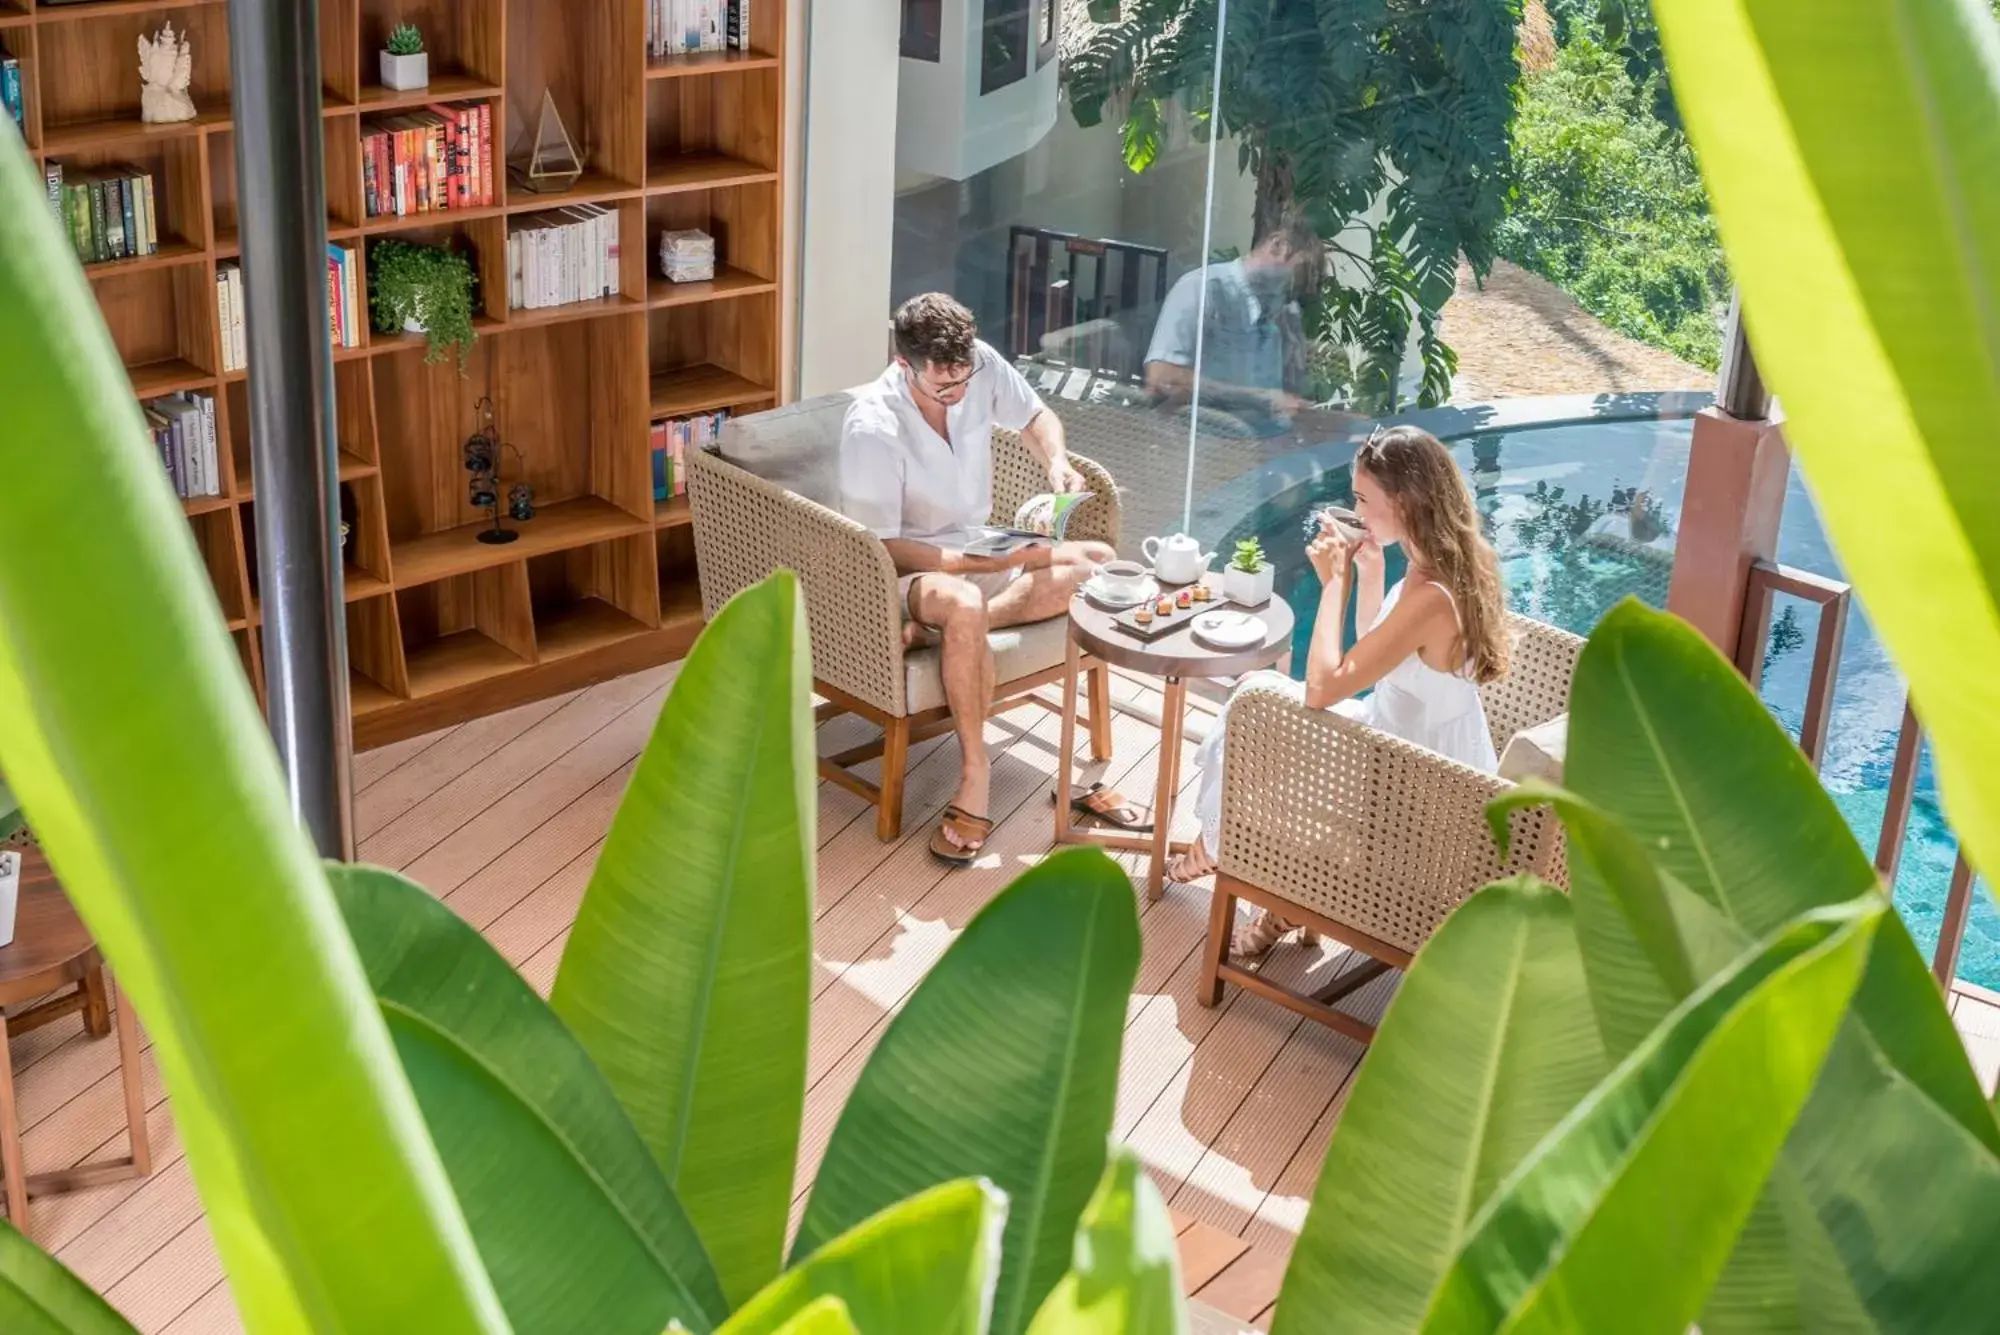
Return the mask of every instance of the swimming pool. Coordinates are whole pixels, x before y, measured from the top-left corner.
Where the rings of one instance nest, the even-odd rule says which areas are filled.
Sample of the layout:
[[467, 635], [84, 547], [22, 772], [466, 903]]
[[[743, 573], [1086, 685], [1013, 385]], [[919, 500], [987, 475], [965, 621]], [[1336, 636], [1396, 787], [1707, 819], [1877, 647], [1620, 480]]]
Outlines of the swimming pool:
[[[1628, 594], [1664, 607], [1687, 467], [1692, 421], [1684, 418], [1543, 426], [1466, 436], [1452, 445], [1501, 559], [1510, 605], [1517, 611], [1585, 635], [1611, 606]], [[1903, 707], [1904, 685], [1858, 604], [1848, 622], [1821, 778], [1865, 848], [1872, 851], [1879, 833]], [[1317, 600], [1317, 583], [1303, 557], [1305, 517], [1322, 504], [1350, 500], [1350, 472], [1340, 466], [1267, 502], [1230, 532], [1228, 541], [1256, 535], [1276, 567], [1276, 586], [1298, 615], [1293, 671], [1302, 673]], [[1927, 958], [1934, 951], [1956, 846], [1941, 817], [1934, 771], [1926, 754], [1920, 773], [1894, 900]], [[1783, 595], [1776, 602], [1762, 690], [1767, 703], [1796, 735], [1811, 665], [1812, 610]], [[1798, 469], [1793, 468], [1777, 554], [1781, 563], [1835, 578], [1842, 577]], [[1962, 979], [2000, 989], [2000, 915], [1983, 889], [1976, 893], [1958, 970]], [[1387, 561], [1391, 582], [1403, 572], [1399, 552]]]

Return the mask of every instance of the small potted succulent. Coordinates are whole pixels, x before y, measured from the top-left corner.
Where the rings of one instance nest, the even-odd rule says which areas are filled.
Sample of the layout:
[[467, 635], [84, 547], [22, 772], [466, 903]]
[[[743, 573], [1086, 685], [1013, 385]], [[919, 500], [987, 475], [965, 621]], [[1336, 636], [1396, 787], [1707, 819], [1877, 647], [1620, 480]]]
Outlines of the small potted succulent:
[[473, 326], [475, 276], [468, 256], [447, 246], [424, 246], [391, 239], [378, 242], [369, 251], [370, 308], [377, 331], [424, 333], [428, 341], [427, 362], [441, 361], [449, 349], [457, 348], [461, 371], [477, 334]]
[[428, 57], [421, 32], [414, 24], [400, 23], [390, 32], [385, 48], [380, 54], [380, 75], [382, 84], [395, 91], [412, 91], [425, 88], [428, 84]]
[[1224, 597], [1240, 606], [1255, 607], [1267, 603], [1273, 593], [1274, 570], [1258, 540], [1252, 537], [1236, 543], [1233, 556], [1224, 571]]

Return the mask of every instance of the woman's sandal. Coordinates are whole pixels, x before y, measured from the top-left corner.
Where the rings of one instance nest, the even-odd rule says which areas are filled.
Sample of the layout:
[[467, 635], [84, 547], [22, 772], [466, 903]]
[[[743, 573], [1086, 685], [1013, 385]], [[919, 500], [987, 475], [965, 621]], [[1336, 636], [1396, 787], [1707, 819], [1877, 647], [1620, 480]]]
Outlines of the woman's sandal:
[[[1100, 821], [1132, 833], [1151, 833], [1154, 827], [1145, 808], [1133, 803], [1121, 793], [1097, 781], [1087, 787], [1071, 789], [1071, 809], [1077, 817]], [[1049, 796], [1052, 804], [1058, 799], [1053, 790]]]
[[1232, 933], [1230, 951], [1233, 956], [1245, 961], [1259, 959], [1296, 930], [1303, 944], [1310, 948], [1319, 945], [1320, 938], [1317, 932], [1288, 922], [1269, 910], [1260, 910], [1250, 923], [1236, 926]]
[[[939, 825], [929, 840], [929, 851], [940, 860], [959, 866], [968, 865], [975, 861], [994, 827], [991, 819], [970, 815], [955, 805], [948, 805], [944, 810]], [[958, 838], [955, 844], [947, 831]]]

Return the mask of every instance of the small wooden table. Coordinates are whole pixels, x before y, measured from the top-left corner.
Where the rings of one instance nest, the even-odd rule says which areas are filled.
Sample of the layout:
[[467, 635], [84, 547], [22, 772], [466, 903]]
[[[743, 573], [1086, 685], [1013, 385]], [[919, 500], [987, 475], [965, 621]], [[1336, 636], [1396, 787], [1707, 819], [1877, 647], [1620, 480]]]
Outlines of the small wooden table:
[[[1263, 607], [1245, 609], [1265, 621], [1266, 635], [1260, 644], [1239, 650], [1212, 649], [1194, 637], [1190, 624], [1146, 642], [1115, 625], [1116, 613], [1097, 606], [1079, 592], [1070, 605], [1054, 837], [1059, 844], [1091, 843], [1110, 848], [1150, 853], [1147, 898], [1157, 900], [1163, 895], [1166, 858], [1187, 846], [1169, 842], [1174, 803], [1179, 787], [1187, 679], [1235, 678], [1252, 671], [1287, 662], [1295, 623], [1291, 608], [1275, 594]], [[1153, 808], [1154, 828], [1150, 836], [1080, 827], [1072, 820], [1071, 803], [1079, 669], [1085, 655], [1119, 667], [1163, 679], [1160, 755]], [[1216, 592], [1210, 608], [1236, 607], [1221, 600], [1218, 575], [1204, 581]], [[1170, 595], [1183, 586], [1162, 586]]]
[[32, 1176], [25, 1174], [11, 1061], [11, 1037], [80, 1011], [87, 1035], [103, 1037], [113, 1029], [111, 997], [101, 956], [40, 850], [23, 849], [14, 940], [0, 950], [0, 1006], [10, 1006], [39, 997], [49, 998], [11, 1017], [0, 1015], [0, 1166], [3, 1170], [9, 1223], [25, 1234], [28, 1228], [27, 1199], [32, 1195], [88, 1188], [150, 1172], [150, 1147], [146, 1132], [137, 1026], [129, 1001], [121, 999], [114, 1009], [130, 1145], [129, 1156]]

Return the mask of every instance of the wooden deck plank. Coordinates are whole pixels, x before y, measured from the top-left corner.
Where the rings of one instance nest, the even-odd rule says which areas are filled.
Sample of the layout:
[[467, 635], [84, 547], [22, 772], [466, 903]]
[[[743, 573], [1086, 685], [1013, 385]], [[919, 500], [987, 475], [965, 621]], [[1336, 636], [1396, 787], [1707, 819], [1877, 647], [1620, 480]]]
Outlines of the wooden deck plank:
[[[405, 867], [498, 800], [599, 731], [653, 691], [669, 674], [663, 666], [590, 688], [504, 744], [483, 759], [360, 840], [360, 859], [399, 869]], [[461, 734], [475, 725], [469, 723], [461, 727]]]
[[243, 1335], [244, 1327], [225, 1280], [216, 1282], [203, 1296], [165, 1327], [164, 1335]]
[[488, 863], [455, 888], [440, 892], [448, 905], [474, 927], [485, 930], [543, 886], [553, 873], [586, 856], [591, 867], [636, 766], [636, 758], [604, 777], [578, 797], [552, 812], [504, 856]]
[[357, 797], [396, 769], [448, 738], [458, 725], [400, 740], [356, 755], [352, 767], [352, 786]]
[[1246, 1252], [1209, 1281], [1195, 1289], [1193, 1296], [1242, 1322], [1253, 1322], [1271, 1307], [1280, 1292], [1288, 1259], [1265, 1248], [1246, 1246]]
[[103, 1295], [142, 1331], [164, 1329], [223, 1279], [223, 1271], [204, 1219], [198, 1216], [169, 1241], [155, 1251]]
[[475, 874], [505, 856], [547, 819], [590, 791], [606, 777], [634, 764], [652, 735], [669, 684], [663, 681], [596, 731], [454, 829], [404, 867], [404, 873], [441, 896], [457, 889]]
[[[110, 1213], [152, 1179], [131, 1179], [91, 1190], [37, 1197], [31, 1217], [33, 1240], [42, 1248], [58, 1255], [72, 1242], [89, 1236]], [[167, 1102], [163, 1099], [148, 1110], [146, 1123], [154, 1156], [154, 1175], [181, 1159], [184, 1152]], [[106, 1157], [125, 1153], [125, 1138], [122, 1132], [97, 1146], [86, 1158]]]
[[1991, 1097], [2000, 1081], [2000, 1007], [1978, 992], [1962, 987], [1954, 991], [1953, 1017], [1983, 1090]]
[[1249, 1245], [1236, 1236], [1196, 1221], [1177, 1235], [1183, 1288], [1190, 1293], [1196, 1293], [1249, 1252]]
[[362, 842], [412, 807], [478, 765], [572, 700], [576, 692], [535, 701], [457, 725], [439, 740], [359, 793], [355, 805], [355, 838]]

